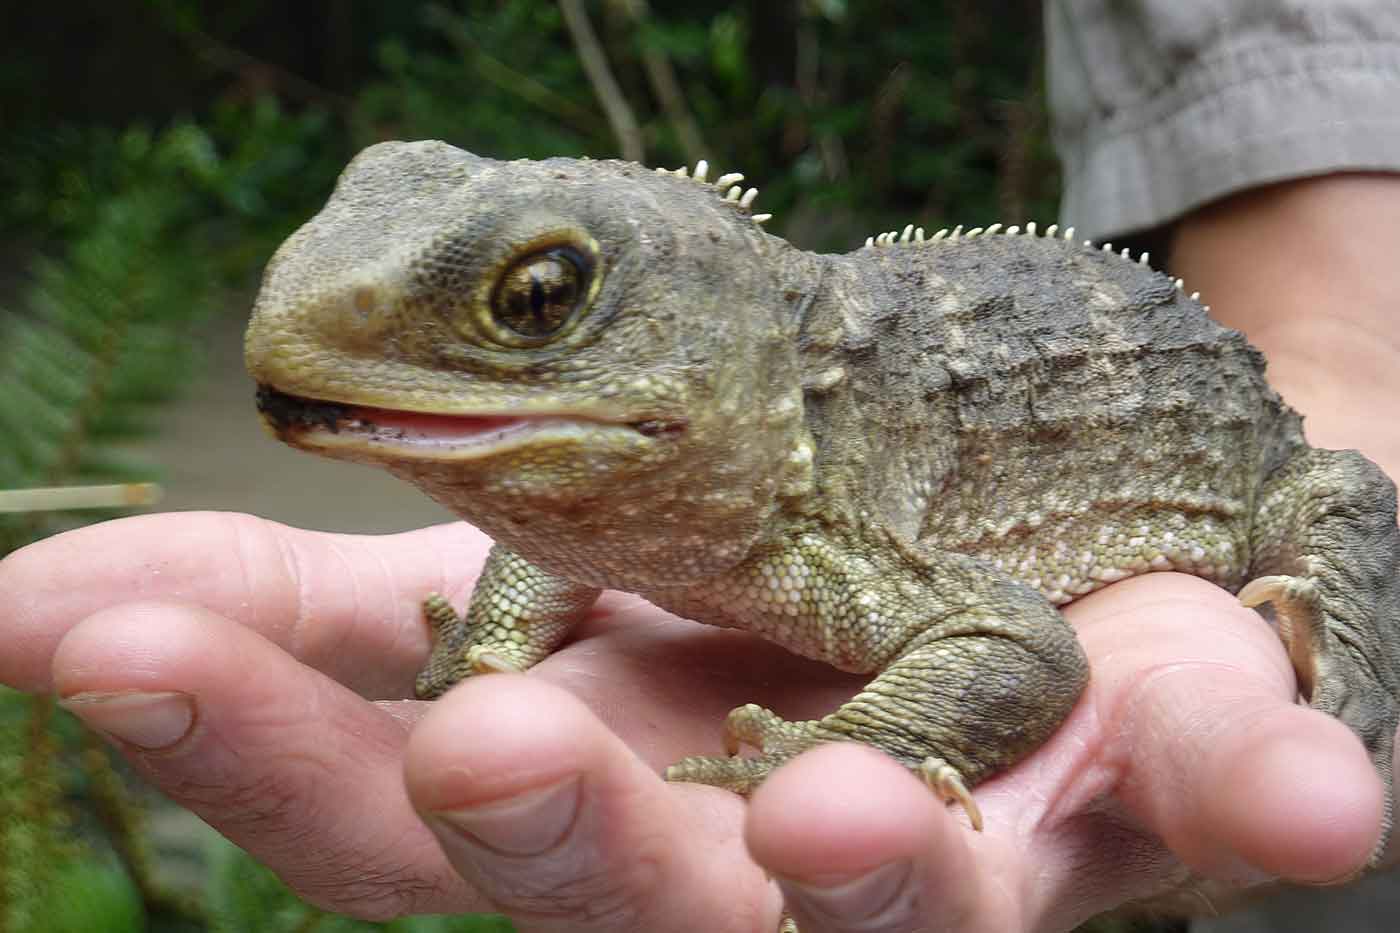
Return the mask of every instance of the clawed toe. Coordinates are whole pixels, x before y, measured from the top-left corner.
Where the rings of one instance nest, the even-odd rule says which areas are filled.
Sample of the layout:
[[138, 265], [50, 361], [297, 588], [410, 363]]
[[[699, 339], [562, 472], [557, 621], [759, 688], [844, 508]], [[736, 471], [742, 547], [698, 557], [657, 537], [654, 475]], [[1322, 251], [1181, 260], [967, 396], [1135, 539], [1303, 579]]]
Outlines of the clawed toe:
[[713, 756], [691, 756], [677, 762], [666, 769], [663, 777], [669, 782], [698, 783], [722, 788], [745, 796], [758, 787], [777, 764], [768, 758], [717, 757]]
[[983, 819], [979, 808], [958, 771], [941, 758], [928, 757], [919, 765], [918, 772], [926, 784], [946, 802], [955, 802], [961, 805], [968, 816], [973, 830], [980, 832], [983, 828]]
[[731, 756], [737, 755], [745, 745], [761, 751], [767, 751], [771, 739], [780, 733], [785, 723], [776, 713], [751, 703], [732, 709], [727, 716], [724, 731], [724, 741], [726, 753]]
[[1309, 601], [1315, 598], [1315, 587], [1307, 578], [1283, 575], [1269, 575], [1253, 579], [1238, 592], [1237, 599], [1242, 605], [1252, 608], [1266, 603], [1285, 604]]
[[437, 638], [442, 639], [450, 637], [461, 627], [461, 618], [446, 598], [439, 593], [433, 591], [423, 600], [421, 606], [423, 614]]

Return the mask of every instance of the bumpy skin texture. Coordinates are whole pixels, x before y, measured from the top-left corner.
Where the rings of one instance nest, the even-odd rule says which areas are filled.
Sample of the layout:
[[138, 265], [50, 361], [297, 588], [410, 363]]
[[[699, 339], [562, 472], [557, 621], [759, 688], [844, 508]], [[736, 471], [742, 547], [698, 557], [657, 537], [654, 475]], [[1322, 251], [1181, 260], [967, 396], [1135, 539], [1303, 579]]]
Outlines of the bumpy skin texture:
[[326, 455], [378, 464], [415, 484], [498, 540], [464, 617], [435, 597], [425, 607], [438, 639], [417, 691], [431, 698], [472, 673], [527, 668], [556, 647], [604, 587], [629, 590], [689, 619], [749, 630], [807, 656], [875, 677], [860, 694], [820, 721], [790, 722], [752, 705], [730, 713], [729, 746], [755, 745], [757, 756], [684, 759], [667, 776], [748, 791], [775, 766], [820, 741], [859, 740], [892, 754], [978, 818], [966, 788], [1028, 753], [1059, 726], [1090, 676], [1081, 650], [1055, 607], [1131, 574], [1170, 569], [1200, 575], [1273, 610], [1307, 702], [1344, 720], [1363, 740], [1389, 789], [1400, 685], [1400, 545], [1393, 484], [1360, 454], [1309, 449], [1298, 418], [1265, 383], [1263, 357], [1166, 278], [1125, 257], [1033, 230], [895, 243], [887, 237], [845, 256], [813, 256], [767, 234], [726, 187], [613, 161], [494, 162], [433, 142], [373, 146], [349, 165], [325, 210], [287, 241], [269, 266], [246, 341], [265, 419], [285, 442]]

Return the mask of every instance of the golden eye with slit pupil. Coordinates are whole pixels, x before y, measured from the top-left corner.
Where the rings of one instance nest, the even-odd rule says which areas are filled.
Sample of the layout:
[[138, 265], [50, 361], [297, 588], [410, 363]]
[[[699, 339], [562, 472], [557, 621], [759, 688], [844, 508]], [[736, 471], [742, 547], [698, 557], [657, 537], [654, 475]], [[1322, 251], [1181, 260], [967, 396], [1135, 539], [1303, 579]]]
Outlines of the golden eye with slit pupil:
[[492, 303], [492, 312], [497, 324], [515, 334], [528, 339], [547, 338], [557, 333], [569, 322], [576, 311], [585, 287], [585, 275], [580, 262], [563, 249], [555, 249], [526, 257], [509, 268], [499, 281]]

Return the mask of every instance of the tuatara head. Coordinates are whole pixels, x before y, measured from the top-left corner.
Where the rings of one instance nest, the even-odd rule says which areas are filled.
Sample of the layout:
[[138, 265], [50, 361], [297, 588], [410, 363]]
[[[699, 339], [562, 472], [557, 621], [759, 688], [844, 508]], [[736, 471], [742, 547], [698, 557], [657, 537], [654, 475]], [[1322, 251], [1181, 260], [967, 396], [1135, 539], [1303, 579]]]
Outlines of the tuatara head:
[[[325, 208], [284, 243], [269, 264], [247, 334], [245, 362], [259, 385], [259, 409], [278, 438], [326, 456], [380, 464], [412, 482], [539, 565], [588, 583], [663, 585], [703, 578], [743, 558], [766, 523], [782, 490], [804, 485], [811, 470], [794, 349], [803, 294], [783, 281], [790, 246], [758, 228], [744, 199], [725, 198], [727, 187], [617, 161], [492, 161], [437, 142], [378, 144], [349, 164]], [[636, 566], [637, 547], [667, 550], [647, 566]]]

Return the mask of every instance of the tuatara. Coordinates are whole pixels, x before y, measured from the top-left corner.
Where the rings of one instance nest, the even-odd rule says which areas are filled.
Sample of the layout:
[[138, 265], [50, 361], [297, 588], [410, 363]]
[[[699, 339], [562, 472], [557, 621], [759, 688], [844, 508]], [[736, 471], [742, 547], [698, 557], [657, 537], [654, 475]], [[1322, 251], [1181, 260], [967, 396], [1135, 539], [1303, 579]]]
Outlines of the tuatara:
[[1309, 448], [1298, 417], [1265, 382], [1263, 357], [1173, 281], [1133, 258], [1051, 227], [885, 233], [846, 255], [812, 255], [765, 231], [737, 174], [710, 181], [705, 166], [665, 173], [618, 161], [492, 161], [437, 142], [376, 144], [350, 163], [325, 209], [286, 241], [268, 267], [245, 344], [263, 415], [281, 440], [319, 454], [384, 466], [491, 534], [497, 542], [463, 617], [437, 596], [424, 603], [436, 643], [416, 688], [427, 699], [474, 673], [529, 668], [556, 647], [605, 587], [631, 591], [685, 618], [752, 631], [797, 653], [875, 678], [854, 698], [820, 721], [790, 722], [750, 704], [727, 719], [728, 746], [755, 745], [755, 757], [688, 757], [666, 775], [747, 792], [781, 762], [818, 743], [851, 739], [885, 750], [981, 822], [968, 788], [1041, 744], [1069, 713], [1091, 672], [1057, 606], [1131, 575], [1170, 569], [1209, 578], [1251, 606], [1270, 603], [1305, 701], [1342, 719], [1361, 738], [1386, 786], [1385, 836], [1392, 822], [1391, 762], [1400, 680], [1400, 548], [1394, 484], [1359, 453]]

